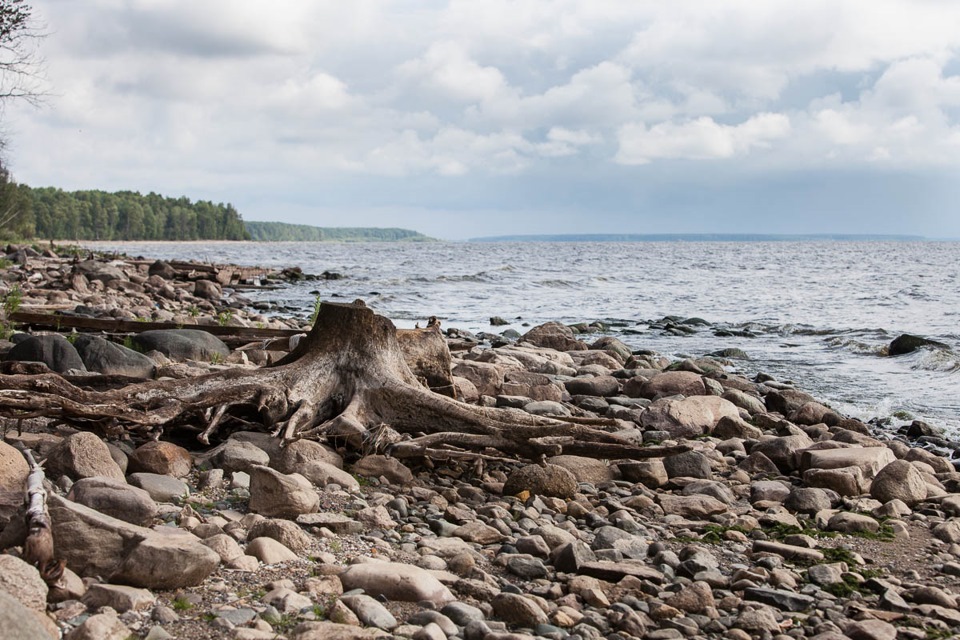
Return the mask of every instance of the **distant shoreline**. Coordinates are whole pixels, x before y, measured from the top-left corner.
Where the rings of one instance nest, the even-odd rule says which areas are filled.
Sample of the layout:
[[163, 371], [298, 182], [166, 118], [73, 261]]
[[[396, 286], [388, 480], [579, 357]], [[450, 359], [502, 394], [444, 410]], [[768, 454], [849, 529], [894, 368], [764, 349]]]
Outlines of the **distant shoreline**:
[[694, 234], [555, 234], [533, 235], [512, 235], [471, 238], [468, 242], [793, 242], [826, 241], [858, 242], [873, 241], [903, 242], [946, 241], [946, 239], [935, 239], [911, 235], [853, 234]]

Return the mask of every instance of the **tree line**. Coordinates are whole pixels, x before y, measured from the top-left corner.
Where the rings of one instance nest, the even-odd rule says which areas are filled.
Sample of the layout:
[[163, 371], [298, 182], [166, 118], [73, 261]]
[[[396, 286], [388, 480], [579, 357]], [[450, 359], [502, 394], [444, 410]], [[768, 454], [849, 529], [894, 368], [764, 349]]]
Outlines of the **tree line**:
[[186, 197], [170, 198], [152, 192], [145, 195], [130, 190], [112, 193], [96, 190], [67, 192], [53, 187], [34, 188], [13, 183], [5, 173], [0, 178], [0, 235], [9, 239], [36, 238], [66, 240], [201, 240], [205, 239], [242, 240], [250, 239], [241, 216], [232, 205], [207, 201], [192, 201]]
[[278, 222], [246, 221], [245, 225], [251, 239], [257, 241], [332, 241], [351, 242], [374, 241], [427, 241], [431, 239], [415, 231], [397, 228], [384, 228], [322, 227]]

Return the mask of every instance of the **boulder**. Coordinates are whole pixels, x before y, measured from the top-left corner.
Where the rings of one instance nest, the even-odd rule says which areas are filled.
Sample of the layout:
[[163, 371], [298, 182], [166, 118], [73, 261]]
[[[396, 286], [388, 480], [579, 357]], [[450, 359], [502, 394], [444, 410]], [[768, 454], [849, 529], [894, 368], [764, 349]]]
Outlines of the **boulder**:
[[685, 477], [703, 479], [710, 479], [712, 476], [712, 470], [709, 459], [702, 453], [698, 451], [688, 451], [683, 453], [668, 456], [663, 459], [663, 464], [669, 478]]
[[246, 555], [256, 558], [265, 565], [271, 565], [286, 562], [296, 561], [298, 558], [297, 554], [275, 539], [267, 537], [258, 537], [252, 539], [248, 544], [245, 550]]
[[24, 491], [26, 479], [29, 474], [29, 467], [22, 453], [7, 443], [0, 441], [0, 532], [9, 521], [16, 515], [24, 501]]
[[183, 478], [190, 474], [193, 464], [192, 456], [187, 450], [173, 443], [165, 441], [150, 441], [137, 448], [129, 457], [129, 470], [133, 472], [145, 472], [171, 476], [177, 478]]
[[27, 608], [40, 612], [45, 611], [47, 605], [48, 587], [37, 569], [30, 564], [12, 555], [0, 554], [0, 591], [5, 592], [16, 599]]
[[297, 472], [302, 473], [301, 468], [306, 464], [314, 462], [321, 462], [342, 469], [343, 465], [343, 458], [330, 447], [311, 440], [301, 439], [290, 443], [279, 451], [278, 455], [272, 459], [271, 466], [283, 473], [292, 473]]
[[880, 470], [897, 459], [888, 447], [849, 447], [847, 448], [823, 449], [810, 449], [803, 451], [800, 457], [800, 467], [804, 470], [813, 468], [820, 469], [831, 469], [854, 466], [860, 468], [866, 480], [872, 480]]
[[895, 460], [882, 468], [875, 476], [870, 486], [870, 496], [883, 503], [897, 498], [911, 507], [927, 498], [927, 486], [923, 476], [917, 468], [911, 462], [904, 460]]
[[376, 454], [365, 456], [354, 464], [353, 470], [357, 475], [376, 478], [384, 477], [392, 484], [404, 485], [413, 482], [413, 473], [398, 459]]
[[319, 504], [319, 496], [309, 481], [300, 474], [284, 474], [264, 466], [258, 466], [251, 469], [249, 510], [268, 517], [295, 518], [299, 515], [316, 512]]
[[896, 356], [910, 353], [924, 347], [930, 347], [946, 349], [948, 346], [941, 342], [910, 334], [902, 334], [893, 340], [888, 347], [888, 352], [890, 356]]
[[722, 417], [739, 417], [739, 411], [732, 403], [715, 396], [693, 396], [681, 400], [662, 398], [653, 402], [641, 415], [641, 425], [647, 430], [666, 431], [672, 438], [692, 438], [711, 432]]
[[669, 371], [655, 375], [642, 385], [640, 392], [641, 396], [651, 399], [676, 395], [691, 396], [697, 396], [708, 395], [702, 376], [694, 372], [682, 371]]
[[723, 513], [729, 510], [729, 506], [711, 496], [699, 494], [684, 496], [679, 496], [668, 494], [658, 494], [657, 499], [665, 514], [670, 515], [678, 515], [685, 518], [705, 519], [712, 515]]
[[141, 353], [117, 344], [98, 336], [86, 335], [79, 335], [75, 340], [74, 345], [87, 370], [96, 372], [106, 375], [119, 375], [140, 378], [153, 378], [156, 370], [156, 365], [151, 359]]
[[134, 336], [133, 342], [141, 352], [157, 351], [171, 359], [180, 361], [189, 360], [208, 362], [216, 358], [225, 358], [230, 355], [230, 350], [220, 339], [205, 331], [192, 329], [148, 330]]
[[101, 576], [110, 581], [151, 589], [175, 589], [199, 584], [219, 565], [219, 556], [191, 534], [184, 532], [162, 533], [127, 523], [51, 493], [49, 500], [55, 547], [59, 556], [66, 560], [68, 567], [83, 576]]
[[623, 462], [619, 463], [618, 467], [624, 479], [633, 482], [637, 482], [651, 489], [656, 489], [665, 485], [669, 479], [664, 463], [660, 460], [648, 460], [644, 461], [637, 461]]
[[777, 412], [784, 416], [789, 416], [799, 409], [802, 405], [812, 402], [816, 402], [815, 398], [809, 394], [796, 389], [786, 388], [787, 389], [773, 390], [769, 391], [764, 399], [767, 410], [773, 412]]
[[256, 538], [266, 537], [275, 540], [294, 552], [299, 553], [304, 551], [312, 545], [313, 541], [312, 537], [302, 530], [300, 526], [289, 520], [268, 518], [259, 521], [251, 527], [248, 533], [248, 538], [252, 540]]
[[182, 480], [165, 475], [141, 472], [128, 475], [127, 481], [132, 485], [140, 488], [147, 492], [154, 501], [167, 503], [174, 503], [190, 495], [190, 487]]
[[79, 479], [72, 487], [67, 498], [104, 514], [138, 526], [149, 526], [158, 514], [158, 506], [146, 491], [115, 479], [99, 477]]
[[572, 473], [578, 482], [586, 482], [596, 485], [617, 479], [618, 475], [617, 468], [602, 460], [572, 455], [561, 455], [547, 459], [548, 463], [565, 468]]
[[25, 606], [15, 598], [4, 591], [0, 590], [0, 627], [5, 637], [18, 640], [53, 640], [56, 636], [49, 631], [41, 621], [40, 615]]
[[566, 469], [557, 465], [547, 464], [542, 466], [533, 464], [524, 466], [510, 474], [503, 486], [503, 494], [512, 496], [527, 491], [534, 495], [555, 497], [568, 499], [572, 498], [577, 489], [577, 481], [574, 475]]
[[558, 322], [549, 322], [533, 328], [522, 336], [522, 340], [539, 347], [554, 349], [558, 351], [572, 351], [587, 350], [587, 345], [575, 338], [573, 330], [569, 327]]
[[254, 467], [269, 465], [271, 461], [270, 455], [255, 443], [247, 441], [231, 438], [218, 447], [216, 452], [213, 456], [213, 460], [216, 465], [228, 473], [239, 471], [249, 473]]
[[452, 369], [452, 374], [456, 377], [464, 378], [469, 381], [475, 386], [478, 393], [482, 395], [495, 396], [501, 394], [504, 381], [504, 374], [498, 366], [489, 363], [473, 361], [459, 362]]
[[370, 562], [350, 566], [339, 576], [344, 590], [363, 589], [365, 593], [374, 597], [383, 596], [391, 600], [410, 602], [428, 601], [441, 606], [456, 599], [447, 587], [429, 572], [413, 565], [389, 562]]
[[220, 284], [211, 280], [201, 279], [194, 282], [194, 295], [199, 298], [208, 300], [214, 302], [219, 302], [222, 297], [222, 288]]
[[74, 481], [83, 478], [100, 476], [124, 481], [124, 474], [114, 460], [107, 446], [100, 437], [90, 432], [78, 432], [63, 439], [50, 453], [45, 464], [47, 475], [53, 479], [65, 474]]
[[797, 468], [799, 461], [799, 453], [814, 445], [812, 439], [803, 433], [798, 435], [782, 436], [760, 441], [752, 447], [751, 454], [762, 454], [775, 464], [778, 469], [785, 473], [789, 473]]
[[173, 280], [177, 275], [177, 271], [167, 261], [157, 260], [148, 267], [148, 275], [152, 276], [156, 275], [165, 280]]
[[133, 634], [117, 616], [116, 612], [107, 609], [105, 612], [93, 615], [87, 618], [68, 634], [65, 636], [64, 640], [129, 640]]
[[804, 483], [808, 486], [833, 490], [838, 494], [845, 497], [861, 495], [866, 491], [870, 483], [864, 478], [862, 470], [858, 467], [853, 466], [830, 469], [808, 469], [803, 474]]
[[606, 375], [601, 376], [592, 376], [574, 378], [565, 382], [564, 385], [568, 393], [572, 395], [585, 395], [603, 397], [609, 397], [617, 395], [620, 390], [620, 384], [618, 380], [612, 376]]
[[79, 354], [74, 346], [60, 334], [51, 334], [47, 335], [31, 336], [17, 344], [7, 352], [4, 361], [19, 361], [40, 362], [44, 364], [52, 371], [63, 374], [71, 370], [85, 370], [85, 366]]

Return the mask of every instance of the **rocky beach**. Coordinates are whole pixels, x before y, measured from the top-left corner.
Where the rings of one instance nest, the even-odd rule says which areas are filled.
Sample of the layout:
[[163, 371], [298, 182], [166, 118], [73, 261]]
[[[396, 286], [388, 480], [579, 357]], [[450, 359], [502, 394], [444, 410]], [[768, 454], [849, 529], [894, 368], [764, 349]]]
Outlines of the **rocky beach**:
[[[26, 410], [19, 381], [43, 374], [47, 390], [61, 383], [98, 391], [159, 379], [170, 388], [213, 373], [258, 370], [294, 354], [315, 318], [264, 315], [243, 293], [313, 277], [294, 268], [275, 270], [97, 255], [54, 247], [7, 246], [0, 273], [3, 441], [0, 445], [0, 614], [6, 637], [28, 639], [227, 638], [248, 639], [393, 638], [482, 640], [644, 638], [921, 640], [960, 637], [960, 471], [942, 452], [957, 449], [935, 426], [917, 420], [894, 433], [841, 414], [785, 379], [738, 374], [736, 350], [680, 360], [628, 346], [588, 325], [545, 323], [516, 334], [444, 332], [445, 386], [462, 404], [496, 413], [497, 409], [601, 430], [624, 447], [567, 453], [577, 442], [554, 440], [537, 456], [448, 444], [399, 455], [405, 439], [352, 438], [344, 434], [282, 443], [266, 425], [235, 420], [202, 443], [195, 437], [220, 419], [216, 410], [166, 432], [136, 431], [98, 421], [55, 419]], [[62, 574], [24, 561], [26, 483], [31, 472], [24, 448], [42, 461], [56, 557], [66, 562]], [[423, 361], [407, 356], [412, 373], [429, 380]]]

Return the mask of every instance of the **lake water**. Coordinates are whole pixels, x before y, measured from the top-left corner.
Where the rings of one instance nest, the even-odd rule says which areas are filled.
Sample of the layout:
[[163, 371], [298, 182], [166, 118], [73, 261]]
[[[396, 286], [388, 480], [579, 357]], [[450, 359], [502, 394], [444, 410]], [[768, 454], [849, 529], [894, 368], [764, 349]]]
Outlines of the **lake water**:
[[[761, 371], [795, 383], [844, 413], [866, 420], [904, 412], [960, 435], [960, 242], [646, 242], [628, 243], [435, 243], [419, 244], [367, 243], [162, 243], [90, 244], [100, 249], [117, 249], [132, 255], [277, 267], [299, 266], [307, 273], [337, 272], [344, 279], [307, 282], [254, 295], [309, 315], [318, 292], [322, 299], [361, 299], [403, 328], [437, 315], [444, 326], [491, 333], [556, 320], [568, 323], [602, 321], [612, 324], [611, 333], [635, 348], [650, 348], [671, 357], [698, 356], [724, 348], [742, 348], [751, 358], [736, 365], [747, 376]], [[948, 349], [927, 349], [894, 358], [882, 356], [883, 349], [900, 333], [917, 334], [943, 342]], [[697, 332], [677, 336], [660, 328], [665, 316], [705, 319], [711, 326], [686, 325]], [[509, 327], [490, 327], [491, 315], [510, 321]], [[717, 337], [718, 329], [734, 334]]]

